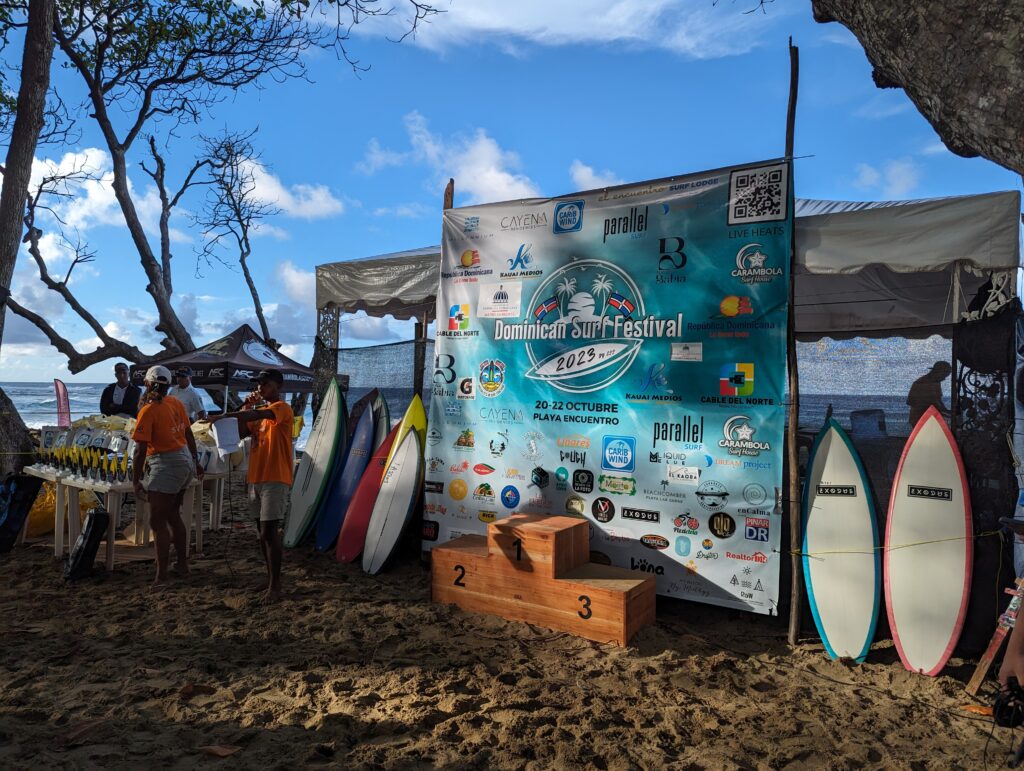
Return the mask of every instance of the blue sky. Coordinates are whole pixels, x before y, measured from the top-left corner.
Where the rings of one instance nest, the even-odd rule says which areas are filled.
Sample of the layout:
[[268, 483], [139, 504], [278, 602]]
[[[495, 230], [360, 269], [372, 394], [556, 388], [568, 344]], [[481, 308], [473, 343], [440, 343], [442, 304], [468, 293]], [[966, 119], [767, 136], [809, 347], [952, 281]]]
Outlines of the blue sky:
[[[801, 72], [796, 141], [796, 193], [799, 197], [856, 200], [917, 198], [1017, 189], [1020, 177], [985, 160], [953, 157], [902, 91], [875, 89], [868, 61], [853, 36], [837, 24], [814, 24], [808, 2], [775, 3], [766, 14], [744, 14], [751, 3], [702, 0], [592, 0], [585, 4], [560, 0], [452, 0], [445, 13], [401, 44], [389, 42], [395, 20], [358, 26], [349, 47], [371, 70], [356, 76], [346, 64], [320, 51], [308, 59], [309, 77], [232, 95], [198, 126], [182, 126], [169, 141], [164, 127], [156, 127], [175, 175], [183, 173], [196, 151], [196, 134], [259, 128], [255, 141], [263, 153], [257, 191], [281, 210], [256, 237], [251, 263], [274, 333], [289, 355], [308, 362], [315, 322], [313, 268], [318, 264], [391, 252], [439, 243], [442, 189], [449, 176], [456, 179], [456, 206], [537, 195], [550, 197], [620, 182], [632, 182], [782, 155], [789, 68], [786, 38], [800, 47]], [[75, 269], [74, 292], [108, 329], [150, 352], [158, 349], [154, 309], [144, 289], [145, 279], [104, 175], [110, 163], [93, 126], [85, 119], [74, 147], [40, 146], [38, 163], [87, 163], [101, 176], [59, 204], [62, 216], [98, 255], [95, 262]], [[202, 204], [200, 192], [186, 200], [174, 221], [175, 303], [199, 343], [218, 337], [253, 316], [242, 275], [222, 266], [195, 268], [201, 236], [187, 215]], [[70, 377], [62, 357], [27, 323], [9, 317], [0, 357], [0, 380], [108, 382], [112, 360]], [[58, 297], [41, 286], [32, 261], [23, 256], [14, 278], [13, 293], [87, 350], [92, 333]], [[343, 343], [357, 345], [407, 338], [409, 323], [355, 317], [343, 321]], [[134, 150], [130, 174], [140, 211], [154, 229], [153, 186], [138, 166], [145, 148], [140, 141]], [[56, 274], [67, 267], [67, 256], [50, 229], [44, 240], [47, 262]], [[55, 70], [56, 83], [67, 103], [79, 103], [83, 89], [68, 71]], [[20, 40], [7, 51], [20, 58]]]

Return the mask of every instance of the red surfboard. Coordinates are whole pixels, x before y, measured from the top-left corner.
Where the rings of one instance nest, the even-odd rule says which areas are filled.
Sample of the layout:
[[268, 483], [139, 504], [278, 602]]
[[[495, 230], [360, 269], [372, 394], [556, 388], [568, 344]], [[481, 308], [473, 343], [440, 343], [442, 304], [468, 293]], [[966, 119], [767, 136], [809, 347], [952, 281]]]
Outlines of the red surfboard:
[[357, 559], [362, 552], [367, 531], [376, 500], [378, 496], [388, 456], [397, 436], [400, 425], [396, 425], [371, 458], [353, 496], [341, 527], [336, 546], [336, 560], [342, 562], [351, 562]]

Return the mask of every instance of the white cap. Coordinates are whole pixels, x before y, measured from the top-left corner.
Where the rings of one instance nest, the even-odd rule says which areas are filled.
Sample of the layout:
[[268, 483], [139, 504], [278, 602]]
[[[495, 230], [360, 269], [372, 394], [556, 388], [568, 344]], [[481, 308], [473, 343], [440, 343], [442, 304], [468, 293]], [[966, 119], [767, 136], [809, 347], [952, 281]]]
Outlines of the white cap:
[[156, 383], [168, 385], [171, 383], [172, 379], [171, 373], [169, 369], [160, 365], [154, 365], [147, 370], [144, 380], [151, 383]]

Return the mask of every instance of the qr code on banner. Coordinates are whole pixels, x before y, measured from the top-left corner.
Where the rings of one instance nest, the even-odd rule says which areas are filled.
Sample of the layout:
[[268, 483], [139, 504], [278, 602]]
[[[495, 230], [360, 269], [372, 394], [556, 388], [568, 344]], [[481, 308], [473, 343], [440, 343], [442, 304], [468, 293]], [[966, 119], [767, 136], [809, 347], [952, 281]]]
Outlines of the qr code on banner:
[[733, 171], [730, 175], [730, 193], [728, 219], [728, 225], [755, 223], [784, 220], [787, 216], [788, 188], [788, 178], [787, 167], [784, 163], [776, 165]]

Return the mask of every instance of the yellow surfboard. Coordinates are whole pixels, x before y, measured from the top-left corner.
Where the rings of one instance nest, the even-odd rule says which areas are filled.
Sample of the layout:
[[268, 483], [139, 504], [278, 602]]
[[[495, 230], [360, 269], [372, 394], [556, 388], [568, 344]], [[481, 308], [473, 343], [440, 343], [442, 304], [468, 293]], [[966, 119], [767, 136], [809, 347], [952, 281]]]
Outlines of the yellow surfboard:
[[388, 469], [394, 456], [408, 432], [414, 430], [419, 434], [421, 451], [425, 447], [427, 419], [423, 403], [418, 395], [414, 395], [400, 424], [396, 437], [383, 468]]

